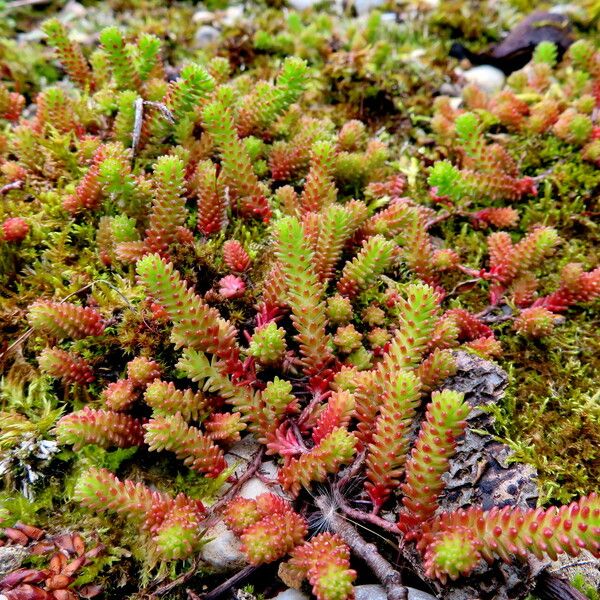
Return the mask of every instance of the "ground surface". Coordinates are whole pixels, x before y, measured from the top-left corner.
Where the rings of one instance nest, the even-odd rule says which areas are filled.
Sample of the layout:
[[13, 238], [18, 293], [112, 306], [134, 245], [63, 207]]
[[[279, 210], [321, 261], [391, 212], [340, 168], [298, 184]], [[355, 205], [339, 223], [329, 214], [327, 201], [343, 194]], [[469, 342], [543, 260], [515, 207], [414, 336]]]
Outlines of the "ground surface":
[[[0, 243], [0, 463], [0, 517], [9, 526], [20, 520], [54, 532], [76, 529], [108, 546], [109, 552], [82, 573], [77, 586], [100, 582], [114, 599], [151, 585], [158, 567], [144, 565], [135, 525], [115, 529], [113, 519], [71, 501], [76, 480], [89, 467], [103, 467], [171, 493], [184, 492], [212, 504], [223, 480], [211, 481], [142, 446], [103, 449], [93, 443], [73, 451], [73, 441], [56, 436], [58, 419], [86, 406], [105, 407], [104, 389], [124, 375], [127, 362], [139, 355], [157, 360], [168, 382], [184, 377], [176, 365], [180, 354], [169, 341], [170, 327], [147, 301], [148, 292], [136, 278], [135, 261], [117, 256], [117, 243], [136, 242], [152, 229], [152, 167], [163, 154], [179, 157], [187, 172], [183, 222], [174, 223], [169, 256], [190, 286], [236, 327], [241, 347], [249, 346], [241, 331], [254, 331], [257, 304], [276, 292], [268, 290], [277, 220], [294, 212], [280, 190], [285, 183], [301, 193], [307, 180], [312, 143], [323, 140], [335, 149], [334, 165], [322, 168], [335, 187], [339, 204], [364, 200], [370, 217], [383, 211], [399, 197], [409, 198], [423, 225], [374, 230], [398, 244], [394, 260], [364, 285], [352, 303], [354, 331], [326, 325], [336, 365], [367, 372], [379, 359], [400, 318], [394, 311], [395, 296], [416, 280], [444, 289], [443, 310], [466, 309], [492, 329], [492, 336], [461, 333], [453, 342], [494, 361], [508, 373], [508, 390], [493, 411], [495, 436], [514, 451], [513, 458], [537, 469], [540, 504], [565, 503], [600, 489], [600, 442], [598, 277], [567, 304], [543, 316], [544, 323], [519, 321], [521, 310], [567, 285], [564, 267], [576, 262], [585, 273], [598, 267], [600, 172], [600, 59], [592, 56], [600, 21], [597, 3], [585, 2], [561, 7], [571, 21], [573, 40], [588, 40], [593, 50], [559, 60], [538, 55], [526, 68], [498, 81], [499, 71], [476, 79], [489, 95], [467, 86], [471, 65], [448, 56], [453, 40], [479, 53], [498, 42], [533, 9], [552, 7], [528, 2], [400, 2], [363, 15], [364, 6], [286, 7], [277, 2], [241, 4], [109, 0], [105, 2], [0, 3], [0, 222], [19, 217], [28, 225], [24, 236], [5, 226]], [[175, 106], [166, 89], [189, 63], [205, 66], [222, 86], [219, 99], [236, 106], [237, 128], [272, 217], [230, 208], [218, 232], [199, 231], [198, 184], [193, 174], [199, 161], [221, 155], [204, 132], [200, 110], [178, 130], [164, 119], [150, 137], [144, 128], [134, 161], [129, 154], [136, 120], [132, 104], [142, 88], [145, 100]], [[37, 300], [70, 301], [99, 310], [105, 322], [103, 337], [71, 341], [51, 330], [31, 328], [30, 305]], [[488, 236], [502, 229], [517, 243], [540, 226], [554, 228], [558, 238], [550, 251], [523, 258], [494, 303], [492, 269]], [[162, 68], [138, 48], [134, 63], [139, 71], [150, 65], [140, 89], [128, 88], [126, 64], [120, 82], [99, 50], [99, 31], [116, 24], [129, 44], [148, 33], [160, 39]], [[299, 56], [308, 64], [308, 83], [281, 115], [251, 112], [270, 103], [255, 90], [258, 80], [274, 81], [286, 56]], [[78, 89], [47, 42], [42, 22], [57, 16], [92, 66], [96, 89]], [[43, 350], [53, 346], [78, 354], [91, 365], [95, 381], [74, 383], [58, 378], [61, 368], [39, 368]], [[292, 342], [293, 323], [283, 308], [281, 325], [288, 335], [289, 362], [259, 365], [257, 389], [279, 372], [290, 377], [298, 390], [308, 379], [295, 362], [302, 353]], [[233, 272], [221, 257], [224, 240], [240, 240], [254, 261], [239, 296], [221, 281]], [[100, 143], [122, 143], [113, 165], [87, 191], [80, 188]], [[333, 282], [360, 248], [360, 238], [351, 238], [332, 267]], [[511, 207], [518, 213], [499, 225], [474, 214], [484, 209]], [[190, 567], [180, 561], [161, 565], [159, 577], [174, 578]], [[364, 309], [372, 304], [386, 308], [382, 323], [368, 321]], [[456, 119], [463, 111], [475, 116], [470, 130], [457, 134]], [[443, 160], [456, 168], [447, 178], [430, 176]], [[223, 579], [209, 575], [192, 580], [198, 591]], [[444, 249], [455, 251], [448, 265], [435, 252]], [[339, 131], [352, 119], [364, 123], [356, 130]], [[83, 210], [66, 208], [71, 197], [78, 197]], [[330, 192], [316, 174], [318, 197]], [[93, 209], [83, 206], [87, 194], [97, 197]], [[243, 109], [250, 125], [246, 134], [241, 130]], [[136, 408], [133, 416], [147, 418], [147, 407]], [[156, 106], [147, 105], [146, 116], [160, 113]], [[320, 225], [305, 220], [305, 232]], [[183, 598], [181, 588], [167, 594]], [[332, 283], [324, 298], [335, 296]], [[509, 180], [501, 190], [500, 174]]]

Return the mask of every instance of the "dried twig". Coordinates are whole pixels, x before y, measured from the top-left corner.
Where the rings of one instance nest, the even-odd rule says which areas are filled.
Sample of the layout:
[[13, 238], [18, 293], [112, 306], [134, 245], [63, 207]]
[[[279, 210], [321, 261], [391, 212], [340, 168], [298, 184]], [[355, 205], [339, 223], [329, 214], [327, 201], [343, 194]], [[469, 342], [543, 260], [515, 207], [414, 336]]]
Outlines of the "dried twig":
[[357, 456], [353, 463], [348, 467], [342, 476], [337, 482], [337, 486], [340, 490], [352, 480], [356, 477], [362, 468], [366, 459], [366, 450], [362, 450]]
[[135, 108], [134, 123], [132, 135], [132, 154], [134, 157], [140, 142], [143, 124], [144, 110], [144, 106], [150, 106], [158, 109], [164, 119], [168, 121], [172, 126], [176, 122], [173, 114], [167, 106], [163, 103], [145, 100], [139, 96], [135, 101]]
[[157, 586], [153, 591], [148, 590], [148, 589], [141, 592], [141, 597], [143, 598], [157, 596], [165, 593], [183, 584], [193, 577], [197, 571], [201, 562], [201, 559], [198, 555], [194, 560], [191, 567], [185, 572], [175, 579], [168, 582], [162, 585]]
[[544, 570], [537, 578], [537, 584], [535, 590], [535, 594], [543, 600], [587, 600], [587, 596], [582, 593], [568, 583], [568, 581], [550, 573]]
[[216, 521], [216, 516], [223, 506], [224, 506], [237, 495], [240, 489], [249, 479], [253, 477], [261, 466], [265, 448], [261, 447], [253, 459], [248, 465], [247, 469], [217, 502], [210, 507], [210, 513], [203, 522], [206, 530]]
[[[514, 314], [511, 308], [507, 304], [501, 307], [497, 305], [491, 305], [475, 315], [481, 322], [488, 324], [503, 322], [514, 318]], [[499, 309], [503, 311], [501, 314], [493, 314], [494, 311]]]
[[429, 220], [425, 224], [425, 229], [429, 229], [457, 215], [455, 212], [443, 211], [435, 217]]
[[333, 492], [336, 503], [345, 515], [356, 521], [370, 524], [396, 535], [402, 535], [396, 524], [376, 515], [372, 513], [367, 513], [350, 507], [345, 501], [339, 489], [334, 487]]
[[143, 98], [139, 97], [135, 101], [135, 108], [134, 123], [132, 135], [132, 155], [135, 156], [136, 152], [138, 146], [140, 141], [143, 122], [143, 111], [144, 103]]
[[8, 12], [15, 9], [42, 4], [50, 4], [53, 0], [14, 0], [14, 1], [7, 3], [4, 8], [4, 12]]
[[328, 521], [333, 531], [339, 535], [348, 545], [356, 556], [360, 557], [371, 569], [386, 590], [388, 600], [408, 600], [408, 593], [406, 588], [402, 585], [400, 573], [378, 552], [377, 547], [373, 544], [366, 542], [358, 532], [355, 527], [333, 511], [330, 500], [325, 496], [318, 496], [315, 501], [318, 507], [323, 513], [328, 515]]
[[551, 574], [557, 573], [563, 570], [580, 566], [593, 565], [598, 565], [598, 559], [587, 559], [585, 560], [579, 560], [566, 563], [557, 568], [547, 569], [548, 573], [553, 573]]
[[176, 123], [175, 118], [173, 114], [167, 106], [163, 103], [151, 101], [144, 100], [143, 102], [144, 106], [151, 106], [158, 109], [161, 114], [172, 126]]
[[429, 229], [449, 219], [456, 217], [471, 218], [472, 214], [464, 210], [464, 208], [472, 203], [469, 202], [466, 206], [461, 209], [454, 208], [450, 210], [441, 211], [438, 215], [429, 220], [425, 224], [425, 228]]
[[240, 583], [251, 575], [256, 571], [257, 567], [253, 566], [247, 566], [239, 571], [231, 577], [202, 597], [203, 600], [217, 600], [230, 590], [231, 588]]
[[318, 403], [322, 400], [326, 398], [326, 395], [322, 394], [318, 391], [317, 391], [307, 405], [303, 410], [296, 421], [299, 426], [303, 425], [306, 420], [311, 416], [314, 409]]
[[10, 191], [22, 188], [24, 183], [21, 179], [16, 181], [12, 182], [0, 187], [0, 195], [7, 193]]
[[460, 289], [467, 286], [472, 286], [480, 282], [481, 278], [477, 277], [479, 278], [475, 278], [463, 281], [455, 285], [453, 289], [446, 295], [446, 298], [452, 297], [457, 294]]

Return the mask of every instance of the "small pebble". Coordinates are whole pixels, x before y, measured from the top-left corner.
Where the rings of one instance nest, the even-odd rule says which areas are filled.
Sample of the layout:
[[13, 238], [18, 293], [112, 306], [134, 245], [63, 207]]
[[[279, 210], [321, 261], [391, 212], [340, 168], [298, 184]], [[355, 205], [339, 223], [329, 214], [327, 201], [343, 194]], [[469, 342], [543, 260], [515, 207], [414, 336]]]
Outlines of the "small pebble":
[[[247, 562], [241, 551], [241, 544], [238, 537], [228, 529], [223, 521], [219, 522], [207, 532], [207, 538], [214, 538], [203, 546], [200, 552], [202, 559], [217, 572], [232, 572], [246, 566]], [[239, 477], [245, 470], [249, 461], [253, 458], [259, 446], [251, 436], [235, 444], [224, 457], [229, 465], [236, 464], [240, 465], [236, 472]], [[269, 486], [257, 477], [252, 477], [239, 489], [239, 496], [252, 499], [264, 493], [270, 492], [283, 495], [279, 486]], [[260, 473], [266, 478], [276, 480], [278, 468], [274, 461], [265, 461], [261, 466]]]
[[237, 5], [231, 6], [226, 9], [221, 23], [225, 26], [232, 26], [236, 24], [242, 17], [244, 12], [244, 7]]
[[550, 573], [556, 572], [570, 580], [577, 574], [581, 574], [588, 585], [595, 589], [600, 589], [600, 559], [596, 558], [587, 550], [583, 550], [581, 554], [575, 559], [565, 554], [559, 555], [556, 561], [552, 562], [548, 569]]
[[482, 90], [488, 93], [493, 93], [499, 91], [504, 85], [506, 78], [503, 72], [496, 68], [490, 65], [480, 65], [463, 72], [462, 75], [467, 82], [475, 85]]
[[295, 589], [287, 589], [276, 596], [271, 600], [310, 600], [308, 596]]
[[[355, 587], [355, 600], [387, 600], [387, 595], [384, 589], [381, 585], [360, 585]], [[436, 600], [435, 596], [425, 592], [406, 586], [408, 591], [408, 600]]]
[[0, 578], [18, 569], [27, 557], [28, 557], [29, 553], [23, 546], [4, 546], [0, 548]]
[[381, 21], [384, 23], [396, 23], [397, 21], [397, 17], [396, 13], [392, 12], [386, 12], [381, 14]]
[[313, 6], [316, 2], [316, 0], [289, 0], [288, 5], [293, 9], [297, 11], [302, 11], [307, 9]]
[[353, 5], [357, 14], [360, 15], [366, 14], [372, 10], [379, 7], [384, 4], [383, 0], [354, 0]]
[[228, 529], [223, 521], [219, 521], [216, 525], [207, 531], [207, 538], [213, 538], [207, 543], [203, 545], [200, 551], [201, 558], [217, 572], [230, 572], [241, 569], [246, 566], [247, 562], [241, 551], [241, 543], [239, 539], [232, 531]]
[[[285, 498], [285, 497], [278, 485], [273, 486], [269, 486], [257, 477], [251, 477], [241, 488], [239, 494], [245, 498], [253, 499], [264, 493], [275, 493]], [[263, 462], [260, 470], [261, 474], [268, 479], [273, 480], [277, 480], [278, 469], [277, 465], [272, 461]]]
[[548, 9], [548, 12], [552, 14], [566, 15], [585, 19], [586, 12], [582, 7], [575, 4], [559, 4]]
[[211, 26], [207, 25], [203, 25], [199, 27], [194, 36], [196, 48], [203, 48], [207, 46], [216, 40], [220, 34], [219, 30]]
[[215, 13], [211, 11], [202, 10], [196, 12], [192, 17], [192, 21], [195, 23], [210, 23], [214, 21], [216, 17]]
[[67, 3], [61, 11], [58, 17], [62, 22], [67, 23], [74, 20], [81, 19], [85, 17], [87, 13], [87, 9], [83, 5], [78, 2], [72, 0]]

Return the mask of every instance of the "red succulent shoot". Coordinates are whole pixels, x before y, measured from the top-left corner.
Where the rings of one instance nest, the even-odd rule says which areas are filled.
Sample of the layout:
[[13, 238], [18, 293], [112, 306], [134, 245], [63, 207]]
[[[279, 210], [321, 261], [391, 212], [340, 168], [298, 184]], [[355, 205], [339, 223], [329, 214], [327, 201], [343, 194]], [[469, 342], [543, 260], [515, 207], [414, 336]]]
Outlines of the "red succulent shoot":
[[246, 289], [246, 284], [240, 277], [233, 275], [229, 275], [222, 278], [219, 282], [219, 292], [222, 297], [229, 299], [238, 298], [242, 296]]
[[18, 243], [24, 240], [29, 232], [30, 228], [27, 222], [22, 217], [13, 217], [5, 220], [2, 224], [2, 230], [4, 241], [11, 243]]

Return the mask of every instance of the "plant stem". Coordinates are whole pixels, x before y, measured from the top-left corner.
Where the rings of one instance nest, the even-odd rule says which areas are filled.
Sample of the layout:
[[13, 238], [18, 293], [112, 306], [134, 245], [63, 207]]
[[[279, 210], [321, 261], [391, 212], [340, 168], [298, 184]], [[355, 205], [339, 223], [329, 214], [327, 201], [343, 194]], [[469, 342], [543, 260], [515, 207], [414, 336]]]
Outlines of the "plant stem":
[[218, 586], [202, 597], [202, 600], [216, 600], [221, 597], [233, 587], [248, 577], [258, 568], [254, 566], [249, 566], [242, 569]]
[[355, 520], [370, 524], [396, 535], [402, 535], [396, 524], [380, 517], [373, 513], [367, 513], [350, 507], [345, 501], [339, 489], [335, 488], [333, 493], [336, 502], [344, 514]]
[[329, 514], [328, 519], [332, 529], [336, 533], [346, 542], [352, 551], [368, 565], [386, 590], [388, 600], [408, 600], [408, 593], [406, 588], [402, 585], [400, 573], [379, 553], [376, 546], [365, 541], [355, 528], [355, 527], [331, 510], [330, 502], [326, 496], [318, 496], [316, 500], [316, 506], [325, 514]]

